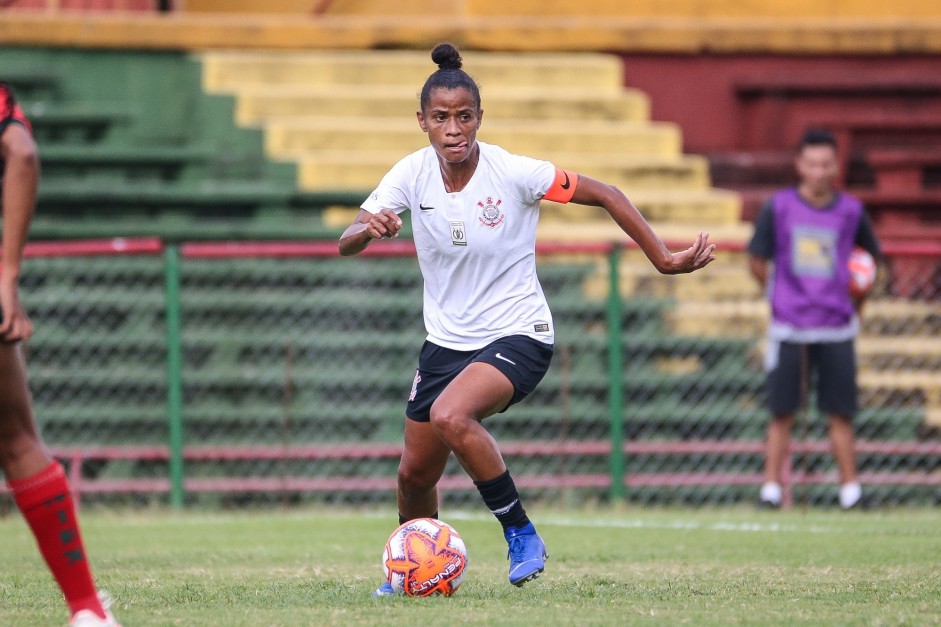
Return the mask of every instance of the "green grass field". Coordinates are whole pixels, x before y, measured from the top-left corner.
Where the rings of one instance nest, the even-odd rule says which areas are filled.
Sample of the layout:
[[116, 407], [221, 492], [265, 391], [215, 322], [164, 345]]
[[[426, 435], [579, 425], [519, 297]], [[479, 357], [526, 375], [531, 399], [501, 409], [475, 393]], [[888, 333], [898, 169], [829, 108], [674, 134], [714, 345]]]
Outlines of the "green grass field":
[[[384, 540], [395, 525], [393, 511], [300, 510], [240, 513], [110, 512], [84, 511], [81, 518], [99, 582], [117, 599], [113, 610], [126, 627], [141, 625], [525, 625], [722, 624], [905, 625], [941, 624], [941, 510], [914, 510], [856, 513], [826, 511], [756, 512], [748, 509], [698, 510], [645, 510], [628, 508], [621, 511], [537, 511], [533, 513], [551, 554], [544, 577], [518, 590], [506, 582], [505, 546], [497, 522], [478, 513], [443, 516], [463, 534], [470, 554], [465, 584], [452, 598], [369, 598], [382, 576], [380, 558]], [[64, 625], [67, 613], [19, 515], [0, 520], [0, 625]]]

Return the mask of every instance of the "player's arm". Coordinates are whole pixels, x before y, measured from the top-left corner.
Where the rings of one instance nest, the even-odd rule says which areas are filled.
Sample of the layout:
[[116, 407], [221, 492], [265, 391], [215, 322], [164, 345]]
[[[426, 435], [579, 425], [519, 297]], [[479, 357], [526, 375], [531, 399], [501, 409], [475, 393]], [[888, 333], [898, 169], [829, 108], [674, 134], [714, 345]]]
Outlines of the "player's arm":
[[5, 128], [0, 136], [0, 149], [5, 165], [3, 177], [2, 205], [3, 213], [2, 250], [0, 273], [0, 306], [3, 316], [0, 326], [0, 341], [13, 342], [29, 337], [32, 332], [32, 325], [20, 302], [18, 292], [22, 256], [36, 201], [39, 173], [39, 160], [36, 146], [29, 132], [21, 124], [11, 123]]
[[361, 209], [353, 223], [344, 231], [339, 240], [339, 250], [341, 255], [346, 256], [356, 255], [363, 251], [373, 239], [392, 238], [396, 237], [403, 224], [402, 219], [395, 212], [388, 209], [383, 209], [377, 214]]
[[754, 255], [749, 255], [749, 269], [751, 274], [755, 279], [763, 291], [765, 290], [768, 282], [768, 278], [770, 262], [767, 258]]
[[768, 284], [770, 261], [774, 257], [775, 240], [773, 203], [769, 200], [761, 209], [755, 221], [755, 229], [747, 250], [749, 254], [749, 271], [764, 292]]
[[[862, 248], [871, 254], [876, 263], [877, 271], [879, 270], [882, 255], [879, 243], [867, 214], [864, 212], [859, 223], [854, 239], [854, 244]], [[852, 296], [854, 308], [858, 314], [861, 314], [865, 303], [870, 292]]]
[[863, 213], [854, 238], [854, 244], [864, 249], [871, 254], [878, 263], [881, 260], [882, 254], [880, 245], [868, 216]]
[[[605, 209], [623, 231], [637, 243], [657, 270], [664, 274], [674, 274], [687, 273], [700, 269], [715, 259], [714, 253], [715, 245], [708, 242], [708, 234], [700, 233], [689, 249], [675, 253], [671, 252], [653, 230], [642, 215], [630, 201], [618, 188], [587, 177], [560, 170], [564, 185], [567, 180], [573, 191], [567, 201], [590, 206], [599, 206]], [[549, 200], [560, 200], [556, 192], [561, 186], [558, 174], [545, 198]]]

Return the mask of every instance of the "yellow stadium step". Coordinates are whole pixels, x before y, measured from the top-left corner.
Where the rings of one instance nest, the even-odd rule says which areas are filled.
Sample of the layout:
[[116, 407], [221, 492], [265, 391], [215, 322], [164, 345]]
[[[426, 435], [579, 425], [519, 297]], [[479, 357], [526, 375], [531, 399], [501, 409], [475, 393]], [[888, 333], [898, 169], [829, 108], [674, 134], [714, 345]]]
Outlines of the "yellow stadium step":
[[[908, 18], [941, 16], [941, 7], [933, 0], [907, 0], [903, 5], [872, 0], [791, 0], [787, 3], [776, 0], [752, 0], [747, 2], [723, 0], [594, 0], [589, 5], [569, 0], [519, 0], [509, 3], [504, 0], [397, 0], [392, 11], [388, 0], [332, 0], [327, 7], [325, 15], [395, 15], [424, 16], [430, 15], [501, 18], [508, 19], [514, 17], [563, 17], [579, 18], [587, 15], [614, 18], [723, 18], [768, 19], [789, 17], [804, 18], [857, 18], [874, 17], [897, 18], [902, 6]], [[221, 0], [197, 0], [201, 2], [221, 2]], [[277, 0], [283, 4], [288, 0]]]
[[[541, 220], [537, 229], [537, 237], [540, 242], [567, 242], [571, 243], [588, 242], [628, 242], [630, 238], [606, 215], [604, 218], [590, 221], [570, 222]], [[700, 231], [707, 231], [710, 235], [710, 241], [719, 242], [741, 243], [747, 241], [751, 237], [752, 225], [740, 222], [722, 224], [659, 222], [653, 221], [651, 226], [657, 235], [673, 249], [685, 248], [692, 244]], [[715, 263], [745, 263], [742, 253], [719, 250]], [[627, 249], [621, 254], [642, 256], [642, 252], [632, 249]]]
[[[622, 264], [619, 270], [621, 293], [626, 297], [656, 297], [698, 301], [707, 300], [720, 300], [752, 299], [761, 293], [755, 282], [745, 269], [712, 264], [703, 271], [687, 275], [667, 276], [660, 274], [646, 259], [640, 263]], [[586, 281], [584, 287], [586, 296], [598, 300], [605, 298], [608, 292], [609, 281], [607, 264], [600, 264], [599, 272], [591, 275]]]
[[699, 335], [709, 337], [761, 337], [766, 331], [768, 315], [768, 304], [764, 299], [742, 300], [735, 301], [708, 302], [696, 301], [685, 301], [677, 303], [676, 307], [665, 315], [666, 326], [671, 333], [682, 335]]
[[[704, 190], [709, 186], [708, 162], [699, 156], [657, 157], [638, 156], [622, 157], [601, 157], [578, 155], [556, 155], [550, 160], [556, 165], [618, 186], [627, 192], [645, 188], [697, 189]], [[394, 152], [319, 151], [293, 155], [299, 164], [298, 179], [301, 188], [313, 191], [344, 189], [372, 190], [403, 154]]]
[[[481, 84], [485, 119], [478, 138], [516, 153], [544, 160], [621, 187], [649, 220], [707, 225], [732, 224], [740, 221], [741, 203], [738, 194], [710, 188], [708, 165], [703, 157], [683, 156], [681, 130], [670, 122], [649, 122], [649, 102], [644, 94], [623, 87], [621, 59], [611, 54], [514, 54], [469, 52], [465, 54], [466, 67]], [[429, 144], [414, 118], [418, 90], [434, 67], [426, 52], [244, 52], [218, 51], [204, 53], [204, 85], [210, 91], [235, 94], [238, 123], [263, 127], [267, 154], [273, 158], [298, 162], [299, 186], [309, 190], [371, 189], [400, 157]], [[591, 208], [576, 209], [545, 203], [546, 222], [600, 224], [616, 229], [608, 216]]]
[[[413, 119], [419, 107], [418, 88], [414, 86], [334, 85], [260, 87], [252, 85], [236, 90], [236, 122], [242, 125], [251, 126], [280, 118], [295, 118], [316, 116]], [[505, 119], [536, 120], [600, 120], [642, 122], [649, 120], [649, 101], [646, 95], [638, 90], [606, 91], [563, 88], [534, 88], [499, 87], [486, 90], [482, 97], [486, 121]]]
[[289, 15], [304, 16], [312, 16], [314, 3], [308, 0], [187, 0], [181, 4], [180, 9], [188, 13], [233, 14]]
[[895, 371], [906, 368], [930, 369], [935, 372], [941, 371], [941, 338], [925, 335], [908, 335], [900, 337], [890, 336], [862, 336], [857, 344], [857, 356], [860, 369], [872, 371]]
[[[708, 229], [711, 225], [732, 224], [740, 222], [740, 210], [739, 197], [736, 193], [715, 189], [693, 190], [667, 190], [639, 189], [627, 191], [627, 196], [648, 221], [663, 222], [682, 222]], [[570, 223], [580, 221], [595, 221], [601, 223], [613, 223], [604, 209], [572, 204], [562, 205], [545, 201], [542, 205], [543, 220]]]
[[[478, 134], [478, 139], [501, 146], [509, 151], [538, 158], [547, 158], [556, 153], [571, 154], [579, 153], [598, 154], [675, 156], [680, 154], [680, 135], [678, 127], [670, 123], [625, 123], [591, 122], [580, 123], [576, 132], [568, 122], [541, 123], [498, 120], [486, 123]], [[361, 118], [279, 118], [266, 125], [266, 148], [271, 156], [281, 158], [313, 150], [377, 150], [400, 151], [402, 155], [428, 145], [427, 137], [412, 120], [390, 121], [381, 125], [363, 123]]]
[[[486, 123], [478, 133], [478, 139], [501, 146], [511, 152], [548, 159], [554, 154], [584, 153], [593, 154], [680, 156], [681, 136], [677, 126], [670, 123], [644, 123], [583, 122], [575, 130], [571, 122], [559, 121], [549, 123], [497, 120]], [[266, 125], [265, 144], [269, 155], [276, 158], [292, 157], [304, 152], [320, 150], [371, 150], [400, 151], [402, 155], [428, 145], [428, 139], [413, 120], [400, 120], [369, 124], [360, 118], [279, 118]]]
[[[350, 85], [367, 87], [381, 85], [409, 86], [417, 92], [436, 67], [431, 60], [429, 52], [395, 51], [305, 52], [237, 52], [216, 51], [203, 54], [203, 85], [209, 92], [234, 91], [249, 85], [273, 86], [296, 85]], [[470, 51], [462, 53], [465, 68], [485, 92], [489, 85], [544, 88], [551, 86], [576, 90], [599, 90], [619, 92], [623, 84], [623, 70], [621, 61], [613, 55], [593, 54], [526, 54], [480, 53]]]
[[[765, 332], [769, 315], [769, 304], [763, 299], [721, 302], [684, 301], [677, 304], [676, 308], [669, 313], [669, 326], [673, 333], [713, 336], [744, 337]], [[863, 333], [870, 335], [882, 334], [886, 327], [909, 329], [929, 328], [930, 319], [937, 316], [937, 305], [933, 303], [916, 302], [899, 299], [879, 299], [867, 302], [862, 318]]]
[[921, 368], [903, 368], [884, 371], [862, 369], [859, 373], [859, 387], [882, 391], [919, 392], [925, 397], [926, 404], [936, 407], [941, 406], [941, 379], [935, 369]]

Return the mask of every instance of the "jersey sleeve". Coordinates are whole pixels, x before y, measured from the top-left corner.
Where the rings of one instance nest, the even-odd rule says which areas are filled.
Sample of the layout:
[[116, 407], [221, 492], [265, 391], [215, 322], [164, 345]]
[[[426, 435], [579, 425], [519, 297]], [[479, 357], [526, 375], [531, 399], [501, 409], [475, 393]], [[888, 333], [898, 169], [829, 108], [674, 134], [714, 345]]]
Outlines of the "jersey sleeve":
[[408, 159], [403, 159], [394, 166], [383, 178], [377, 187], [362, 204], [361, 208], [373, 214], [377, 214], [383, 209], [389, 209], [399, 214], [410, 208], [409, 197], [409, 181], [414, 179], [409, 176], [411, 169]]
[[0, 82], [0, 134], [12, 123], [17, 123], [22, 125], [32, 134], [32, 129], [30, 123], [21, 109], [17, 104], [12, 90], [7, 84]]
[[506, 152], [502, 150], [493, 152], [495, 159], [494, 167], [501, 172], [505, 179], [514, 190], [515, 199], [526, 205], [534, 205], [543, 199], [553, 184], [556, 174], [556, 168], [552, 163]]
[[881, 255], [881, 251], [879, 243], [866, 213], [863, 212], [857, 228], [854, 240], [855, 245], [859, 246], [866, 250], [876, 259], [880, 259]]
[[769, 200], [762, 207], [755, 222], [755, 228], [753, 236], [748, 246], [748, 253], [753, 256], [768, 259], [774, 258], [775, 246], [774, 219], [773, 201]]

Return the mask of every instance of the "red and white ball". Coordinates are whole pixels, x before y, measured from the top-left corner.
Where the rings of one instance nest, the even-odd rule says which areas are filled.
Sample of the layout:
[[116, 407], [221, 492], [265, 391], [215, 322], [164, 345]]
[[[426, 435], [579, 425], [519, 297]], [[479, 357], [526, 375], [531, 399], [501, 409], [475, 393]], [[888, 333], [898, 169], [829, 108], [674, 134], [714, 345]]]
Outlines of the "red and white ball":
[[856, 247], [852, 253], [848, 261], [848, 266], [850, 278], [849, 285], [849, 291], [852, 296], [866, 296], [872, 288], [875, 282], [877, 273], [877, 269], [875, 261], [871, 254], [864, 249]]
[[456, 591], [463, 581], [467, 560], [467, 552], [462, 538], [453, 527], [439, 520], [428, 518], [422, 518], [409, 521], [397, 528], [388, 539], [383, 554], [383, 566], [386, 578], [396, 592], [415, 597], [438, 595], [450, 596]]

